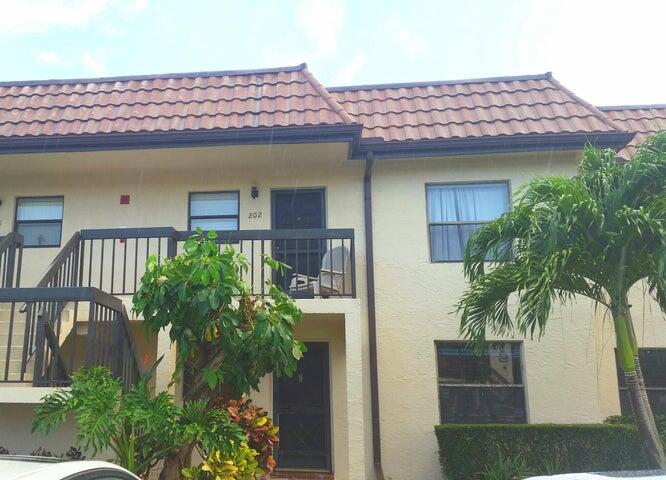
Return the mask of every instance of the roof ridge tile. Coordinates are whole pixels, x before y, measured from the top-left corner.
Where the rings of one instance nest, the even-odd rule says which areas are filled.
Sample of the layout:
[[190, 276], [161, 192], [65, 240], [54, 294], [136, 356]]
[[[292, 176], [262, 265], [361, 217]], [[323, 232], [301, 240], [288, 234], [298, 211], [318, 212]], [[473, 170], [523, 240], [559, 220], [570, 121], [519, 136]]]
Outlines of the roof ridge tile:
[[455, 80], [451, 80], [412, 82], [403, 82], [374, 84], [354, 85], [325, 87], [331, 92], [335, 92], [361, 90], [374, 90], [381, 89], [404, 88], [424, 87], [442, 85], [450, 85], [472, 83], [493, 83], [505, 81], [538, 80], [544, 80], [552, 77], [551, 71], [539, 74], [534, 74], [520, 75], [471, 78]]
[[586, 107], [596, 116], [602, 121], [612, 127], [616, 130], [620, 132], [628, 132], [621, 125], [614, 121], [595, 106], [589, 102], [588, 102], [577, 95], [562, 84], [551, 75], [549, 79], [551, 83], [552, 83], [569, 95], [575, 100], [582, 105]]
[[285, 72], [295, 72], [302, 71], [308, 67], [306, 63], [291, 66], [248, 69], [209, 71], [179, 72], [175, 73], [147, 74], [101, 77], [57, 79], [29, 80], [7, 81], [0, 81], [0, 87], [5, 86], [29, 86], [91, 84], [151, 80], [168, 79], [201, 78], [229, 76], [258, 75]]
[[331, 94], [312, 74], [306, 66], [300, 71], [310, 83], [315, 90], [319, 93], [324, 100], [340, 117], [345, 122], [343, 123], [353, 124], [357, 123], [343, 107], [335, 100]]

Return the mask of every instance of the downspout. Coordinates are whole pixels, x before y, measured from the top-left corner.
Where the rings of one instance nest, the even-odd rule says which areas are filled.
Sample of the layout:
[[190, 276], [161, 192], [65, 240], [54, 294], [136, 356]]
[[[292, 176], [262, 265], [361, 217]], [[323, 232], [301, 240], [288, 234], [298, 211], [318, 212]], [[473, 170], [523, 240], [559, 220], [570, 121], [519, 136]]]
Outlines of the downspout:
[[363, 186], [364, 194], [364, 216], [365, 238], [366, 270], [367, 299], [370, 367], [371, 395], [372, 438], [373, 444], [373, 460], [378, 480], [384, 480], [381, 455], [380, 416], [379, 407], [378, 374], [376, 318], [375, 297], [374, 263], [373, 242], [372, 193], [372, 175], [374, 159], [373, 153], [369, 151], [366, 156]]

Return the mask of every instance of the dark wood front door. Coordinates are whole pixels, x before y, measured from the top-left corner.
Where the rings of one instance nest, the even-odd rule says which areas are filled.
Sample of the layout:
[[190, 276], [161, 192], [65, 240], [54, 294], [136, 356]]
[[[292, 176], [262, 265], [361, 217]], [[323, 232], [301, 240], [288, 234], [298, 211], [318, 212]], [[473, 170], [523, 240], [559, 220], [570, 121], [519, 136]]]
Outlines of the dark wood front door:
[[[289, 190], [272, 190], [272, 223], [274, 229], [324, 229], [326, 224], [325, 219], [325, 200], [324, 189], [293, 189]], [[282, 287], [284, 291], [289, 291], [292, 275], [298, 274], [318, 277], [320, 269], [322, 257], [325, 250], [325, 242], [317, 239], [295, 239], [293, 240], [276, 240], [273, 244], [273, 257], [292, 267], [285, 275], [275, 274], [273, 281]]]
[[299, 362], [297, 370], [291, 378], [275, 378], [274, 387], [274, 420], [280, 428], [280, 439], [277, 452], [278, 469], [299, 469], [331, 471], [330, 423], [329, 355], [328, 344], [320, 342], [306, 342], [308, 349]]

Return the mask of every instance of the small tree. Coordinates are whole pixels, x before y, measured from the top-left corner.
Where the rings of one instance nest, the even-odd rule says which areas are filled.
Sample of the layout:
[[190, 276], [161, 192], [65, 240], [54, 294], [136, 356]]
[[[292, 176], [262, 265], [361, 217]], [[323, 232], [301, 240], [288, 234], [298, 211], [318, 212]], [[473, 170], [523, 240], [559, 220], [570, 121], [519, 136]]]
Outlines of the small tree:
[[[197, 234], [185, 242], [183, 253], [158, 265], [157, 258], [150, 258], [140, 288], [133, 298], [133, 311], [143, 316], [145, 324], [152, 332], [166, 329], [177, 349], [177, 360], [174, 380], [185, 373], [184, 395], [187, 400], [199, 400], [209, 404], [222, 392], [226, 398], [238, 398], [258, 388], [261, 378], [272, 371], [280, 376], [293, 374], [305, 348], [304, 344], [294, 340], [292, 330], [303, 315], [291, 298], [270, 281], [267, 282], [269, 297], [263, 299], [253, 295], [251, 289], [243, 280], [243, 275], [249, 268], [246, 258], [227, 245], [220, 251], [214, 231], [205, 236], [199, 229]], [[178, 478], [183, 466], [187, 464], [193, 445], [186, 445], [167, 457], [161, 478]], [[284, 270], [287, 266], [268, 257], [263, 257], [263, 266], [278, 271]]]
[[[624, 373], [639, 434], [649, 462], [656, 467], [666, 467], [666, 461], [647, 396], [638, 358], [638, 346], [628, 297], [630, 289], [639, 282], [645, 281], [662, 311], [666, 311], [666, 131], [647, 140], [627, 165], [618, 163], [612, 150], [599, 151], [589, 147], [585, 149], [578, 176], [573, 178], [557, 177], [538, 178], [527, 183], [520, 193], [511, 211], [480, 228], [468, 241], [463, 269], [471, 282], [457, 305], [462, 314], [461, 331], [466, 338], [483, 343], [487, 330], [496, 335], [507, 335], [516, 330], [524, 336], [544, 333], [553, 302], [570, 300], [575, 296], [589, 297], [598, 307], [604, 307], [612, 316], [620, 365]], [[510, 295], [517, 296], [518, 310], [513, 320], [509, 312]], [[498, 259], [493, 268], [486, 270], [486, 261], [490, 258]]]

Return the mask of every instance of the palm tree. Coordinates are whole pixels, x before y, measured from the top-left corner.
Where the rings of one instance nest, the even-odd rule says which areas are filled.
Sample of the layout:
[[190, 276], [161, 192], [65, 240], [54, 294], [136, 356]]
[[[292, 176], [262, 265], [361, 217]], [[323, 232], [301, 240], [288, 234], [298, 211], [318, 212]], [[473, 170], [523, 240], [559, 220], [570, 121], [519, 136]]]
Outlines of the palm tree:
[[[486, 332], [502, 336], [517, 332], [524, 336], [539, 337], [544, 333], [553, 302], [564, 302], [576, 296], [589, 297], [597, 308], [605, 308], [612, 316], [619, 362], [624, 374], [639, 435], [649, 462], [656, 467], [666, 467], [666, 459], [647, 397], [638, 357], [638, 347], [628, 297], [630, 289], [639, 282], [647, 282], [649, 293], [666, 313], [666, 131], [647, 140], [628, 164], [619, 164], [612, 150], [598, 151], [589, 146], [585, 149], [577, 176], [572, 178], [556, 176], [537, 178], [529, 182], [520, 190], [512, 210], [479, 229], [468, 241], [464, 262], [464, 272], [470, 283], [457, 305], [461, 318], [461, 334], [475, 345], [485, 342]], [[518, 308], [514, 318], [510, 314], [510, 298], [517, 300]]]

